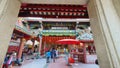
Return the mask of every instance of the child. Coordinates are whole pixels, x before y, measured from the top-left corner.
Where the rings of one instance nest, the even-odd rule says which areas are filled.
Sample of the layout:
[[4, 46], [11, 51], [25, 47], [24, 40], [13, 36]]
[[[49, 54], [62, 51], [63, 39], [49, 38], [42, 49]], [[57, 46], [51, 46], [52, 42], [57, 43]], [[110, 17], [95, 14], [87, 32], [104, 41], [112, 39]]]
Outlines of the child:
[[48, 50], [46, 53], [46, 62], [49, 63], [50, 62], [51, 52]]

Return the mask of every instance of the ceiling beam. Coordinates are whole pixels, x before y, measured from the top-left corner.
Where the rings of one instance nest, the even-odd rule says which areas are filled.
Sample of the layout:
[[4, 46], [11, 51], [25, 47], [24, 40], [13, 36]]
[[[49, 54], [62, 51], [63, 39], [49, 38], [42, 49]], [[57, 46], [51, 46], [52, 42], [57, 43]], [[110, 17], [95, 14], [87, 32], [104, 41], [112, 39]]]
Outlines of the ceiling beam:
[[72, 5], [70, 4], [75, 5], [86, 5], [89, 0], [21, 0], [22, 3], [26, 3], [39, 4], [69, 4]]

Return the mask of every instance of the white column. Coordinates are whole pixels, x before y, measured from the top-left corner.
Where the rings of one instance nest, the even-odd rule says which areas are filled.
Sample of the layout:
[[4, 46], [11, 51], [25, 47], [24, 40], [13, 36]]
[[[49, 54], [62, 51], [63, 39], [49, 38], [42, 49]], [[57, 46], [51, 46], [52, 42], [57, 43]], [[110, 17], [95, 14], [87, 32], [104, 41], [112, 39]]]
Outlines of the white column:
[[90, 0], [88, 5], [88, 9], [90, 20], [91, 26], [94, 36], [95, 44], [97, 52], [98, 58], [100, 64], [100, 68], [119, 68], [120, 66], [120, 16], [119, 18], [120, 13], [117, 12], [120, 10], [117, 6], [120, 6], [120, 4], [115, 5], [115, 1], [118, 1], [116, 2], [120, 3], [120, 1], [116, 0]]
[[120, 4], [120, 0], [112, 0], [113, 3], [117, 13], [118, 13], [118, 14], [120, 18], [120, 6], [119, 8]]
[[15, 26], [16, 20], [17, 22], [17, 17], [20, 7], [20, 2], [17, 0], [0, 0], [0, 66], [2, 66], [4, 59], [5, 55], [7, 51], [8, 46], [12, 33]]

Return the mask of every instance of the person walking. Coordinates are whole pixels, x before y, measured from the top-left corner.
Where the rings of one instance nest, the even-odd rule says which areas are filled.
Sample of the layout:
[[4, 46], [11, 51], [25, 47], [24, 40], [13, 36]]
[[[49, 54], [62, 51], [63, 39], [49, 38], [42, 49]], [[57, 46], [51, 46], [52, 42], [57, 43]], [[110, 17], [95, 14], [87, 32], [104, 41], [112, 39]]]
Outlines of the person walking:
[[49, 63], [50, 62], [51, 52], [48, 50], [46, 53], [46, 63]]
[[53, 62], [55, 62], [56, 56], [56, 52], [55, 48], [52, 48], [51, 53], [51, 57], [53, 60]]

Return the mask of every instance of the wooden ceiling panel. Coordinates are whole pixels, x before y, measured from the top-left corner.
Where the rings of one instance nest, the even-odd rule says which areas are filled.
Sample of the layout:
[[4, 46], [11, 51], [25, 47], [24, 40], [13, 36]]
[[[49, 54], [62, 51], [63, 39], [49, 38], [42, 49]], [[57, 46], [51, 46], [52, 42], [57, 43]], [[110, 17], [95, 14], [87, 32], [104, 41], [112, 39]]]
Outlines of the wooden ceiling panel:
[[22, 5], [20, 11], [19, 15], [17, 16], [22, 17], [35, 17], [50, 18], [88, 18], [88, 16], [87, 7], [86, 7], [82, 5], [58, 5], [54, 4], [56, 5], [50, 4], [25, 4], [27, 5]]

